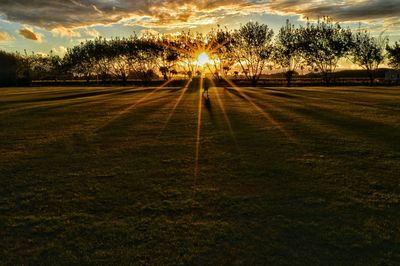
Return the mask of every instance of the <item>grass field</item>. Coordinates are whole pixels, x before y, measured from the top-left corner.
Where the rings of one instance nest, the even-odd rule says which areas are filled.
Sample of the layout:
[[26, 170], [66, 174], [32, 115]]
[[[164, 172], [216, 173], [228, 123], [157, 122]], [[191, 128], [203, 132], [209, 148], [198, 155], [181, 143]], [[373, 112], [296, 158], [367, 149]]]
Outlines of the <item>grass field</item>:
[[17, 88], [0, 90], [0, 264], [9, 265], [248, 265], [400, 265], [400, 87], [278, 88], [210, 88], [210, 101], [205, 101], [198, 91], [181, 88]]

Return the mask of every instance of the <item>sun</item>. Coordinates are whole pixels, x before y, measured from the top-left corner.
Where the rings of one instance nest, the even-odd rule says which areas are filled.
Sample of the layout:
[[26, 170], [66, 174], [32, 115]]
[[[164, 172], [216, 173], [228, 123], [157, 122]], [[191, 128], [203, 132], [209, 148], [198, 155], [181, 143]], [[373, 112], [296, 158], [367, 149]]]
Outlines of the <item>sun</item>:
[[208, 54], [206, 52], [202, 52], [198, 55], [197, 60], [197, 64], [202, 67], [207, 64], [210, 63], [211, 63], [211, 61]]

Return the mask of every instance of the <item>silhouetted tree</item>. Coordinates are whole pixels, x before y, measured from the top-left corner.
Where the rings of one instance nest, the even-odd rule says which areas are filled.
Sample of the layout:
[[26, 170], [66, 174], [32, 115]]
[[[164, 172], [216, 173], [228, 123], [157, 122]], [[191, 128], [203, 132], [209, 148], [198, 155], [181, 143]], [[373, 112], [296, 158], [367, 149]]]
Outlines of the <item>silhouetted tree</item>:
[[234, 48], [232, 53], [236, 61], [241, 67], [247, 78], [252, 81], [253, 86], [256, 86], [264, 69], [272, 54], [273, 50], [272, 40], [273, 34], [273, 30], [266, 25], [255, 22], [248, 22], [233, 33], [233, 42]]
[[352, 47], [350, 57], [351, 61], [363, 68], [367, 70], [369, 75], [370, 81], [371, 86], [374, 81], [374, 73], [376, 69], [378, 69], [380, 64], [382, 64], [385, 59], [384, 49], [387, 44], [387, 38], [382, 38], [381, 35], [378, 39], [373, 37], [366, 31], [361, 31], [361, 30], [354, 34], [353, 33], [352, 42]]
[[58, 80], [60, 77], [66, 75], [63, 73], [65, 69], [63, 67], [63, 60], [59, 55], [55, 55], [53, 51], [50, 51], [50, 53], [48, 57], [48, 62], [50, 66], [49, 69], [49, 75], [54, 81], [58, 81]]
[[158, 47], [157, 49], [158, 53], [157, 57], [158, 57], [157, 63], [159, 67], [159, 70], [163, 76], [164, 80], [169, 80], [173, 74], [171, 71], [175, 68], [176, 64], [179, 59], [179, 44], [174, 36], [166, 35], [159, 35], [157, 38], [157, 43]]
[[49, 54], [37, 54], [33, 53], [25, 56], [25, 60], [28, 68], [29, 66], [30, 77], [35, 80], [52, 80], [57, 81], [59, 76], [62, 75], [63, 68], [62, 67], [62, 60], [59, 56], [54, 54], [51, 50]]
[[174, 69], [170, 70], [171, 77], [172, 76], [174, 76], [178, 74], [177, 70], [175, 69]]
[[275, 41], [275, 46], [274, 61], [285, 70], [285, 73], [287, 82], [287, 86], [290, 87], [292, 78], [297, 68], [302, 62], [300, 42], [300, 37], [299, 30], [295, 28], [293, 24], [291, 24], [287, 19], [286, 25], [280, 29]]
[[138, 77], [144, 82], [148, 82], [152, 80], [156, 75], [157, 68], [158, 64], [158, 56], [161, 48], [158, 44], [156, 39], [150, 34], [146, 34], [146, 35], [139, 37], [137, 35], [133, 36], [131, 41], [133, 42], [134, 46], [130, 59], [133, 74]]
[[389, 65], [393, 68], [399, 70], [400, 70], [400, 43], [398, 42], [394, 42], [396, 43], [392, 46], [388, 45], [386, 46], [387, 54], [389, 61]]
[[178, 51], [179, 51], [180, 64], [183, 69], [185, 73], [187, 73], [189, 79], [191, 79], [194, 73], [198, 70], [198, 66], [196, 63], [196, 53], [201, 50], [205, 50], [205, 37], [200, 33], [195, 34], [189, 31], [188, 32], [182, 31], [178, 37], [177, 42], [178, 40], [179, 47]]
[[32, 74], [32, 69], [33, 61], [32, 56], [28, 55], [27, 51], [25, 49], [23, 54], [17, 53], [16, 52], [16, 56], [18, 60], [17, 77], [18, 85], [23, 85], [27, 86], [31, 85], [33, 73]]
[[2, 51], [0, 51], [0, 86], [13, 86], [17, 85], [17, 77], [18, 59], [16, 55], [12, 54]]
[[122, 81], [124, 85], [126, 83], [131, 69], [129, 62], [129, 57], [131, 53], [129, 44], [132, 40], [128, 38], [116, 38], [108, 41], [108, 62], [110, 66], [111, 70], [111, 74]]
[[31, 77], [31, 62], [32, 60], [30, 55], [29, 57], [25, 51], [25, 54], [15, 53], [10, 53], [0, 50], [0, 86], [30, 86], [32, 78]]
[[89, 41], [90, 42], [82, 42], [78, 45], [68, 49], [63, 61], [65, 68], [74, 76], [82, 78], [84, 78], [88, 84], [90, 80], [94, 73], [94, 66], [95, 62], [92, 56], [93, 46], [93, 42]]
[[222, 73], [226, 78], [231, 67], [234, 63], [233, 52], [234, 46], [233, 37], [233, 33], [226, 28], [222, 30], [219, 26], [216, 30], [212, 29], [207, 35], [207, 47], [209, 52], [210, 60], [213, 64], [207, 64], [208, 68], [215, 78], [220, 79]]
[[96, 76], [105, 82], [112, 76], [112, 68], [113, 70], [112, 64], [114, 60], [114, 56], [112, 43], [105, 38], [99, 37], [93, 41], [89, 41], [88, 47], [89, 51], [88, 51], [91, 56], [93, 60], [94, 65], [94, 69]]
[[326, 17], [318, 20], [317, 23], [307, 23], [306, 27], [301, 27], [299, 31], [301, 52], [304, 59], [311, 68], [318, 70], [321, 74], [327, 86], [329, 86], [331, 77], [337, 66], [339, 60], [349, 53], [351, 48], [352, 34], [350, 29], [344, 29], [337, 23], [333, 23], [331, 19]]

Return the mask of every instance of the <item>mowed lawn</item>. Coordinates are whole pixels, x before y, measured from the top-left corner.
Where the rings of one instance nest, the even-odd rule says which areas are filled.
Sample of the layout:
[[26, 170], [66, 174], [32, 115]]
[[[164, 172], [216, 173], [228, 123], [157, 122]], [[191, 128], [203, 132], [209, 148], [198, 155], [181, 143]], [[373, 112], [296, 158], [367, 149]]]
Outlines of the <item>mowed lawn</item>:
[[98, 88], [12, 88], [0, 89], [0, 265], [287, 265], [400, 265], [400, 87], [276, 88], [211, 88], [208, 103], [197, 90], [182, 88], [144, 88], [120, 87]]

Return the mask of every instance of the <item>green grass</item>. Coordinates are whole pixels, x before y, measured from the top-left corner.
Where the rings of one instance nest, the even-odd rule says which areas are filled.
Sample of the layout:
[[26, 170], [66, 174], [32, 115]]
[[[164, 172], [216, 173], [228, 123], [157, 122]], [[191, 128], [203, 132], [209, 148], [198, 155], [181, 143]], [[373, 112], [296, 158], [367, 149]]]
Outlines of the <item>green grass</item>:
[[[167, 88], [154, 92], [152, 88], [20, 88], [0, 89], [0, 264], [9, 265], [228, 265], [399, 265], [400, 258], [400, 87], [342, 87], [338, 88], [272, 88], [210, 89], [210, 103], [206, 104], [197, 91]], [[199, 98], [201, 106], [201, 126], [198, 140], [198, 114]], [[176, 104], [182, 94], [182, 102]]]

